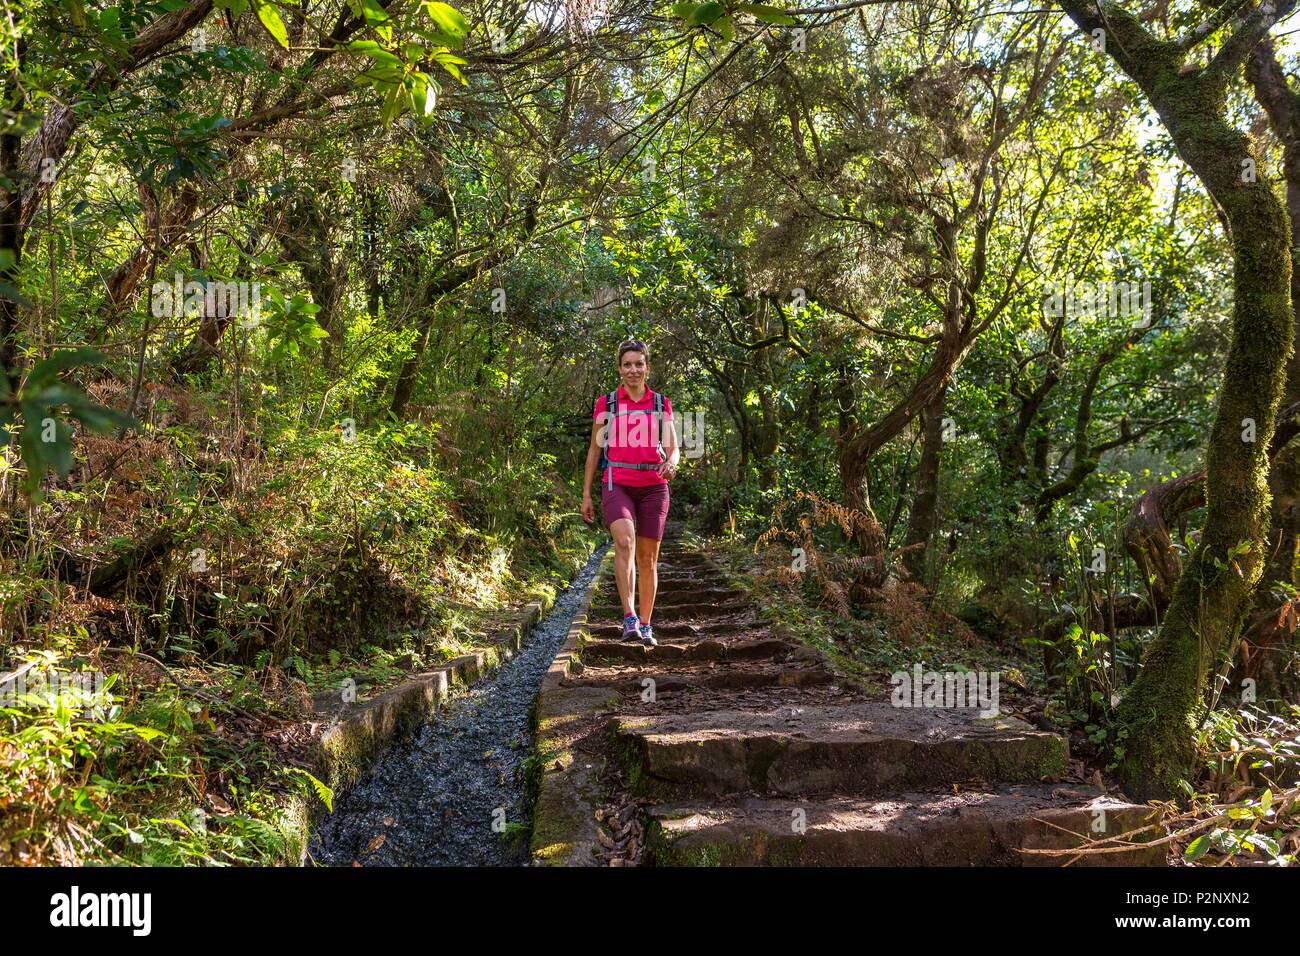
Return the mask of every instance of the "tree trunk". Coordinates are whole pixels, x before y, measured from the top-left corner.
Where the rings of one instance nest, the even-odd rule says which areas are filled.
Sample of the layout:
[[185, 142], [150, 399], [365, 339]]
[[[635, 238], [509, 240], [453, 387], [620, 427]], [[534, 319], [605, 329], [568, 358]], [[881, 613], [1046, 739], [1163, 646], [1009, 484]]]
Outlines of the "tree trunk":
[[[17, 298], [20, 267], [23, 248], [24, 232], [21, 222], [21, 174], [18, 167], [20, 140], [16, 125], [11, 125], [8, 132], [0, 134], [0, 372], [5, 378], [5, 388], [11, 395], [17, 392], [22, 376], [18, 358], [19, 346], [18, 339], [20, 308]], [[6, 102], [18, 95], [17, 75], [6, 86]]]
[[1148, 651], [1140, 674], [1121, 702], [1116, 714], [1124, 740], [1117, 751], [1119, 776], [1133, 798], [1170, 798], [1194, 769], [1193, 723], [1201, 714], [1207, 675], [1233, 645], [1264, 563], [1269, 517], [1268, 454], [1283, 388], [1284, 367], [1293, 345], [1293, 315], [1290, 302], [1290, 230], [1284, 210], [1262, 177], [1242, 173], [1259, 168], [1247, 137], [1225, 121], [1227, 81], [1258, 38], [1249, 32], [1262, 22], [1248, 17], [1206, 68], [1183, 71], [1189, 46], [1155, 39], [1135, 17], [1110, 0], [1095, 5], [1069, 0], [1061, 4], [1084, 32], [1105, 31], [1107, 52], [1138, 85], [1160, 115], [1181, 156], [1221, 207], [1231, 233], [1234, 293], [1231, 337], [1219, 402], [1206, 453], [1207, 516], [1201, 543], [1178, 581], [1163, 625]]
[[[135, 302], [140, 292], [140, 282], [153, 268], [155, 259], [161, 259], [164, 252], [173, 248], [186, 237], [191, 220], [199, 205], [199, 192], [190, 184], [186, 184], [164, 212], [148, 187], [141, 184], [139, 188], [144, 216], [141, 234], [149, 238], [140, 243], [130, 256], [115, 267], [106, 280], [106, 294], [98, 310], [100, 326], [94, 338], [100, 338], [119, 321]], [[159, 216], [164, 216], [161, 224], [157, 221]], [[158, 238], [158, 243], [152, 242], [155, 234]]]
[[1289, 449], [1280, 460], [1275, 460], [1268, 482], [1273, 493], [1270, 530], [1267, 548], [1268, 559], [1259, 583], [1256, 587], [1253, 604], [1241, 642], [1239, 658], [1227, 686], [1238, 696], [1249, 686], [1258, 701], [1284, 699], [1293, 686], [1294, 676], [1288, 681], [1285, 666], [1295, 648], [1294, 603], [1287, 586], [1294, 586], [1297, 554], [1297, 538], [1300, 510], [1297, 506], [1296, 489], [1300, 487], [1300, 456], [1295, 449]]
[[774, 456], [780, 444], [781, 426], [779, 407], [775, 397], [776, 385], [769, 350], [762, 350], [756, 359], [761, 377], [757, 387], [760, 405], [761, 418], [754, 431], [754, 456], [758, 465], [760, 488], [765, 491], [771, 490], [776, 484], [778, 475]]
[[325, 214], [312, 197], [301, 197], [289, 206], [283, 217], [277, 237], [288, 258], [297, 263], [315, 305], [319, 307], [315, 322], [329, 335], [322, 342], [322, 360], [325, 368], [334, 372], [338, 367], [344, 331], [339, 320], [339, 309], [346, 287], [349, 265], [345, 252], [335, 257], [336, 246]]
[[854, 429], [852, 388], [845, 367], [839, 366], [835, 394], [840, 408], [839, 431], [841, 436], [839, 462], [842, 501], [845, 507], [855, 514], [851, 539], [861, 559], [848, 589], [849, 602], [855, 606], [862, 606], [871, 598], [873, 590], [883, 584], [885, 559], [883, 531], [872, 509], [868, 483], [869, 458], [855, 453], [851, 443], [843, 441], [843, 436]]
[[[1282, 676], [1284, 658], [1295, 633], [1282, 625], [1286, 621], [1287, 589], [1296, 583], [1297, 534], [1300, 518], [1296, 505], [1300, 497], [1300, 456], [1294, 451], [1284, 451], [1273, 459], [1268, 480], [1272, 502], [1267, 565], [1256, 589], [1250, 621], [1242, 640], [1240, 661], [1230, 683], [1239, 689], [1247, 678], [1255, 681], [1258, 700], [1281, 698], [1286, 693]], [[1291, 90], [1270, 37], [1261, 41], [1247, 61], [1246, 73], [1283, 147], [1283, 174], [1286, 186], [1286, 207], [1291, 229], [1291, 300], [1296, 322], [1300, 323], [1300, 273], [1296, 257], [1300, 250], [1300, 98]], [[1289, 405], [1300, 401], [1300, 355], [1293, 347], [1286, 368], [1285, 400]]]
[[912, 506], [904, 542], [903, 565], [913, 581], [925, 583], [926, 558], [937, 521], [938, 488], [944, 439], [943, 422], [946, 406], [947, 389], [945, 386], [922, 412], [923, 434], [921, 456], [916, 477]]
[[[429, 343], [436, 315], [436, 306], [429, 304], [426, 318], [422, 322], [411, 355], [404, 360], [397, 375], [390, 411], [393, 418], [400, 420], [404, 415], [413, 393], [421, 362]], [[481, 367], [476, 379], [476, 388], [481, 385]]]

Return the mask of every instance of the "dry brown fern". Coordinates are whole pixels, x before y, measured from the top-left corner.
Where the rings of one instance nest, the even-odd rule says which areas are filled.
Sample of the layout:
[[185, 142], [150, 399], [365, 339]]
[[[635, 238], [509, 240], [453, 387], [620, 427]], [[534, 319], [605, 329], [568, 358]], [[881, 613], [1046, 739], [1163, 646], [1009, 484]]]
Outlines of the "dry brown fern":
[[[853, 601], [850, 596], [883, 581], [888, 557], [884, 550], [884, 532], [874, 514], [853, 509], [804, 491], [797, 491], [793, 499], [782, 500], [774, 507], [770, 527], [759, 536], [754, 545], [754, 554], [783, 542], [802, 554], [805, 564], [802, 568], [783, 562], [775, 566], [773, 573], [777, 580], [792, 588], [799, 587], [809, 570], [815, 576], [827, 601], [843, 616], [850, 616]], [[847, 539], [859, 537], [880, 553], [863, 555], [822, 554], [814, 542], [814, 530], [831, 524], [836, 524]], [[809, 510], [797, 515], [790, 527], [786, 523], [787, 515], [803, 503]]]

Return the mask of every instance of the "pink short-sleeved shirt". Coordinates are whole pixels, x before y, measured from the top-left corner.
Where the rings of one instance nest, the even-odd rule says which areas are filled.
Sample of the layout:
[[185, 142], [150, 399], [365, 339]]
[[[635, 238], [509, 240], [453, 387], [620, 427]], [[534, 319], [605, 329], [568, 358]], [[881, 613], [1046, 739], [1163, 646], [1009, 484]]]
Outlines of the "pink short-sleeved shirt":
[[[647, 388], [640, 402], [632, 402], [624, 386], [620, 385], [617, 397], [619, 411], [644, 409], [652, 414], [619, 415], [609, 429], [607, 453], [610, 460], [629, 463], [658, 463], [660, 459], [655, 426], [653, 392]], [[666, 480], [651, 469], [639, 470], [614, 468], [613, 483], [630, 487], [642, 487], [667, 484]], [[596, 401], [593, 413], [593, 421], [604, 422], [608, 393], [602, 393]], [[663, 398], [663, 425], [665, 436], [671, 426], [672, 408], [668, 397]], [[604, 472], [599, 476], [604, 485], [609, 481]]]

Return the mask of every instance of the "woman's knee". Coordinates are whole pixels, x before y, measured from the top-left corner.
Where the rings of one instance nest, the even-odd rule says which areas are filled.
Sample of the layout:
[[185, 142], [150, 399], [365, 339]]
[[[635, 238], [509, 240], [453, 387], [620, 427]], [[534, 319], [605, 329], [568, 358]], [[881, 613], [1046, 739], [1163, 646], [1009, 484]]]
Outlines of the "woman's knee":
[[635, 537], [633, 529], [616, 528], [611, 531], [616, 552], [629, 557], [633, 552], [635, 547]]

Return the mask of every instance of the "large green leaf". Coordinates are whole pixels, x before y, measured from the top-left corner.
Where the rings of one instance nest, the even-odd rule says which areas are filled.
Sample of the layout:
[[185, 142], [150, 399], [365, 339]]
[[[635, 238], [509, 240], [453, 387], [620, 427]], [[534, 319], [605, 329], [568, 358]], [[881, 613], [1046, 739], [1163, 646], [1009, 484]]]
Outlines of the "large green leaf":
[[1184, 851], [1184, 860], [1188, 862], [1194, 862], [1202, 857], [1210, 850], [1218, 845], [1224, 832], [1222, 829], [1215, 829], [1211, 833], [1202, 835], [1191, 842]]
[[390, 42], [392, 38], [393, 22], [391, 16], [377, 0], [349, 0], [353, 10], [363, 17], [367, 24], [374, 28], [377, 35], [386, 42]]
[[432, 0], [423, 4], [427, 13], [441, 31], [457, 41], [454, 45], [461, 46], [468, 34], [469, 26], [464, 17], [454, 8], [448, 4], [437, 0]]
[[268, 34], [283, 48], [288, 49], [289, 45], [287, 28], [274, 4], [268, 0], [251, 0], [257, 17]]
[[725, 14], [725, 8], [721, 3], [713, 2], [708, 2], [697, 5], [686, 18], [686, 25], [691, 26], [706, 26], [712, 24]]
[[65, 0], [65, 5], [69, 14], [69, 18], [75, 27], [79, 29], [85, 29], [87, 25], [87, 21], [85, 9], [81, 0]]
[[777, 7], [763, 4], [742, 4], [736, 4], [735, 9], [748, 13], [763, 22], [775, 25], [793, 26], [797, 23], [796, 19]]
[[380, 115], [382, 121], [386, 124], [392, 122], [401, 112], [403, 108], [402, 95], [405, 87], [400, 83], [393, 83], [387, 87]]
[[96, 365], [102, 361], [102, 356], [96, 349], [84, 348], [67, 349], [54, 352], [50, 357], [39, 362], [33, 367], [26, 380], [25, 390], [40, 388], [55, 379], [59, 373], [78, 367]]
[[[62, 349], [34, 365], [23, 382], [15, 404], [11, 397], [0, 415], [0, 425], [22, 424], [18, 439], [19, 450], [28, 475], [22, 486], [30, 494], [39, 499], [39, 486], [49, 469], [65, 475], [73, 464], [72, 431], [68, 421], [55, 410], [66, 406], [68, 415], [93, 431], [106, 432], [116, 427], [133, 427], [136, 423], [130, 415], [98, 404], [81, 388], [59, 378], [61, 373], [77, 367], [97, 364], [103, 359], [93, 348]], [[14, 434], [10, 433], [8, 440], [13, 441]]]

